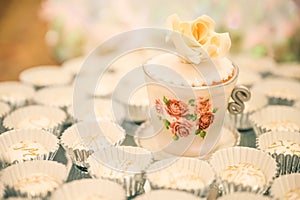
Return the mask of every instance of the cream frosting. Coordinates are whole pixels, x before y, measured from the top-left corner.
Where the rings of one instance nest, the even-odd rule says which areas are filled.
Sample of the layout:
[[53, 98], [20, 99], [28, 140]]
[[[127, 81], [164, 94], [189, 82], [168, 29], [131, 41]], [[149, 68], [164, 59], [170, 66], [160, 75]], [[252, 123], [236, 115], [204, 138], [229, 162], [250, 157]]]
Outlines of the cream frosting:
[[287, 192], [284, 196], [284, 200], [299, 200], [300, 198], [300, 188], [297, 188], [293, 189]]
[[52, 127], [56, 125], [52, 120], [47, 117], [43, 116], [33, 116], [25, 118], [24, 119], [20, 121], [17, 125], [17, 128], [48, 128]]
[[259, 168], [252, 164], [243, 162], [240, 162], [240, 163], [233, 165], [228, 166], [224, 169], [221, 171], [220, 175], [223, 180], [227, 180], [229, 182], [233, 182], [237, 184], [241, 184], [245, 186], [258, 187], [264, 187], [262, 186], [266, 184], [266, 178], [264, 174]]
[[16, 160], [25, 160], [33, 158], [37, 158], [36, 157], [47, 153], [48, 151], [43, 145], [35, 141], [22, 141], [10, 146], [7, 151], [7, 155], [11, 163], [12, 162]]
[[290, 140], [279, 140], [274, 142], [264, 150], [267, 152], [273, 154], [273, 153], [282, 154], [289, 155], [287, 154], [300, 156], [300, 144], [297, 143]]
[[25, 193], [29, 193], [32, 195], [46, 194], [49, 191], [53, 190], [54, 188], [58, 187], [59, 183], [56, 179], [50, 176], [45, 174], [38, 173], [36, 174], [29, 175], [18, 180], [13, 186], [16, 190], [20, 190], [20, 191]]

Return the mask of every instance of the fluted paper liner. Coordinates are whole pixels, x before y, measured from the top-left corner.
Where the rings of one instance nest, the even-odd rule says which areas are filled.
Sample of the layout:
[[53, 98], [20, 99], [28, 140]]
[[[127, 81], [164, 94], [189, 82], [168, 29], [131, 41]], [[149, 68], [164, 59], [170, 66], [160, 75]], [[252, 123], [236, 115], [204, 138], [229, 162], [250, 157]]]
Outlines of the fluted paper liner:
[[5, 188], [2, 182], [0, 182], [0, 199], [4, 198], [3, 197], [5, 192]]
[[271, 198], [269, 197], [257, 194], [248, 192], [237, 192], [235, 193], [234, 193], [222, 196], [223, 197], [218, 198], [218, 200], [271, 200]]
[[148, 151], [138, 147], [122, 146], [120, 147], [108, 147], [100, 151], [96, 152], [88, 158], [89, 170], [90, 174], [94, 177], [107, 179], [115, 181], [123, 186], [126, 192], [126, 197], [131, 197], [141, 193], [143, 193], [143, 189], [145, 182], [144, 172], [149, 166], [153, 162], [153, 158], [152, 154]]
[[[74, 164], [80, 167], [87, 168], [87, 162], [86, 164], [87, 159], [92, 153], [101, 149], [107, 146], [113, 145], [115, 146], [119, 145], [124, 141], [125, 137], [125, 130], [121, 127], [115, 123], [109, 120], [103, 120], [99, 120], [94, 122], [80, 122], [70, 127], [64, 131], [61, 137], [61, 144], [70, 156]], [[79, 145], [80, 147], [76, 147]], [[100, 131], [101, 129], [102, 133]]]
[[63, 62], [62, 65], [62, 69], [66, 71], [72, 75], [74, 76], [78, 74], [80, 72], [81, 68], [83, 65], [86, 57], [84, 56], [80, 57], [78, 57], [69, 59]]
[[283, 77], [291, 79], [292, 78], [298, 80], [300, 80], [300, 66], [299, 62], [285, 62], [287, 63], [282, 63], [273, 70], [272, 71], [273, 74], [280, 77]]
[[3, 102], [0, 102], [0, 122], [6, 114], [10, 111], [10, 106], [7, 104]]
[[[268, 189], [272, 182], [275, 177], [276, 177], [278, 168], [276, 161], [268, 154], [259, 150], [247, 147], [231, 147], [224, 149], [220, 150], [213, 154], [212, 159], [211, 157], [210, 163], [215, 171], [217, 175], [217, 183], [222, 191], [223, 194], [226, 194], [241, 191], [245, 191], [260, 194], [264, 193]], [[247, 163], [252, 164], [260, 169], [265, 176], [266, 182], [263, 187], [257, 187], [245, 186], [241, 184], [236, 184], [233, 182], [229, 182], [226, 180], [224, 180], [220, 177], [220, 173], [227, 167], [236, 164], [241, 163], [239, 162], [243, 162]]]
[[31, 86], [26, 85], [19, 82], [13, 81], [8, 81], [6, 82], [1, 82], [0, 85], [0, 100], [9, 104], [11, 108], [12, 109], [13, 109], [24, 106], [31, 102], [33, 96], [35, 91], [34, 90]]
[[[255, 132], [257, 136], [269, 131], [293, 131], [300, 132], [300, 120], [299, 122], [300, 114], [300, 109], [295, 108], [293, 107], [276, 105], [272, 105], [264, 108], [252, 114], [250, 117], [251, 122], [253, 126]], [[276, 127], [277, 124], [283, 124], [285, 123], [289, 124], [284, 126], [286, 127]]]
[[[58, 108], [45, 106], [33, 105], [31, 106], [24, 107], [16, 110], [11, 113], [4, 119], [3, 124], [4, 127], [9, 130], [15, 129], [19, 129], [18, 124], [22, 121], [27, 118], [34, 117], [44, 117], [48, 119], [49, 119], [52, 124], [51, 126], [45, 127], [41, 127], [41, 129], [51, 132], [56, 136], [60, 136], [61, 131], [63, 125], [66, 120], [67, 116], [65, 112]], [[22, 127], [22, 129], [27, 129], [26, 127]]]
[[112, 181], [100, 179], [83, 179], [79, 180], [76, 180], [69, 183], [65, 184], [54, 192], [51, 196], [51, 200], [62, 200], [60, 199], [68, 200], [81, 199], [85, 199], [90, 196], [92, 200], [95, 194], [95, 198], [100, 197], [104, 199], [115, 200], [125, 200], [126, 198], [125, 192], [121, 185], [118, 184]]
[[[204, 161], [194, 158], [186, 158], [182, 157], [182, 158], [175, 157], [173, 158], [167, 159], [160, 161], [156, 162], [150, 166], [146, 173], [146, 177], [150, 182], [152, 189], [168, 189], [185, 191], [193, 194], [200, 197], [206, 197], [211, 187], [215, 180], [215, 174], [212, 168], [208, 162]], [[181, 181], [186, 181], [187, 185], [189, 185], [189, 188], [183, 188], [177, 187], [172, 185], [170, 181], [166, 181], [162, 182], [156, 179], [164, 177], [164, 174], [168, 173], [171, 177], [173, 174], [180, 173], [182, 172], [189, 173], [201, 179], [205, 186], [202, 187], [198, 185], [191, 186], [191, 184], [189, 184], [189, 180], [178, 180]]]
[[183, 191], [167, 190], [154, 190], [147, 193], [139, 196], [134, 200], [156, 200], [163, 199], [180, 200], [199, 200], [199, 198], [189, 193]]
[[284, 175], [274, 180], [274, 183], [273, 183], [271, 188], [270, 191], [271, 196], [275, 199], [283, 199], [283, 198], [288, 191], [295, 189], [300, 188], [300, 174], [287, 174], [289, 175]]
[[66, 166], [54, 161], [36, 160], [35, 161], [31, 161], [20, 163], [10, 166], [3, 170], [1, 178], [3, 182], [7, 189], [6, 191], [8, 196], [15, 196], [31, 198], [44, 198], [50, 195], [50, 193], [56, 188], [48, 188], [47, 190], [41, 191], [37, 193], [33, 193], [32, 191], [23, 191], [15, 189], [14, 186], [18, 180], [27, 177], [25, 176], [40, 175], [46, 175], [52, 177], [58, 184], [58, 186], [62, 184], [67, 178], [67, 170]]
[[[59, 147], [59, 141], [56, 136], [55, 136], [51, 133], [43, 130], [33, 129], [19, 129], [21, 130], [16, 130], [8, 131], [0, 135], [0, 164], [1, 162], [3, 168], [10, 164], [15, 163], [23, 162], [27, 160], [52, 160], [54, 157]], [[17, 160], [17, 159], [10, 156], [7, 152], [10, 147], [11, 146], [17, 143], [21, 142], [22, 141], [34, 141], [42, 145], [47, 151], [47, 153], [33, 157], [29, 158], [25, 158], [21, 160]]]
[[264, 107], [268, 104], [268, 100], [267, 97], [262, 94], [258, 93], [253, 93], [252, 92], [250, 101], [246, 102], [245, 103], [245, 109], [242, 113], [238, 114], [229, 114], [230, 117], [234, 124], [237, 129], [242, 130], [247, 130], [253, 127], [249, 118], [251, 114], [260, 109]]
[[[300, 144], [300, 134], [296, 132], [269, 132], [259, 136], [256, 141], [256, 145], [259, 150], [260, 148], [263, 152], [264, 151], [274, 142], [281, 140], [289, 140], [294, 142], [298, 144]], [[279, 175], [281, 175], [300, 172], [300, 156], [295, 154], [294, 155], [290, 154], [282, 154], [272, 153], [271, 155], [279, 164]]]

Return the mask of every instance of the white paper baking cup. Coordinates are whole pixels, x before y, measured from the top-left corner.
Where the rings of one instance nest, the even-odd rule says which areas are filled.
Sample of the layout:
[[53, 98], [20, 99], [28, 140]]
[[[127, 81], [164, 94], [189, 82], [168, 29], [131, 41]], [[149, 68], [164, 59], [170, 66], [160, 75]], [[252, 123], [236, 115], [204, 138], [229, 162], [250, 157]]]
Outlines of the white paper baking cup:
[[218, 198], [218, 200], [271, 200], [271, 198], [269, 197], [257, 194], [248, 192], [237, 192], [235, 193], [234, 193], [222, 196], [223, 197]]
[[[257, 138], [256, 143], [257, 148], [262, 150], [263, 151], [267, 152], [267, 148], [275, 142], [282, 141], [290, 141], [295, 142], [295, 143], [300, 145], [300, 134], [296, 132], [268, 132], [262, 135], [261, 135]], [[279, 164], [279, 175], [281, 175], [293, 173], [299, 173], [300, 171], [300, 151], [298, 154], [284, 153], [286, 154], [280, 153], [272, 153], [268, 152]]]
[[229, 112], [229, 116], [235, 127], [239, 130], [248, 130], [252, 128], [252, 126], [251, 122], [249, 118], [251, 114], [268, 105], [268, 101], [267, 97], [263, 94], [259, 93], [253, 93], [252, 91], [251, 95], [251, 99], [247, 102], [244, 102], [245, 108], [243, 112], [239, 114], [230, 114]]
[[49, 106], [53, 106], [63, 108], [65, 108], [72, 105], [73, 101], [73, 87], [69, 86], [53, 86], [55, 87], [50, 87], [44, 88], [36, 92], [33, 98], [34, 102], [38, 104]]
[[1, 82], [0, 85], [0, 100], [9, 104], [12, 108], [12, 109], [26, 105], [31, 102], [33, 96], [35, 91], [34, 90], [32, 87], [19, 82], [12, 81], [8, 81], [6, 82]]
[[189, 193], [183, 191], [167, 190], [154, 190], [147, 193], [139, 196], [134, 200], [164, 200], [168, 199], [177, 200], [199, 200], [199, 198]]
[[81, 180], [76, 180], [69, 183], [65, 184], [54, 192], [51, 196], [51, 200], [59, 200], [63, 199], [66, 200], [70, 200], [93, 199], [93, 196], [96, 200], [98, 198], [97, 197], [101, 199], [118, 200], [125, 200], [126, 198], [125, 192], [121, 185], [118, 184], [114, 182], [108, 180], [96, 179], [83, 179]]
[[138, 147], [124, 146], [119, 147], [108, 147], [100, 151], [96, 152], [88, 158], [88, 162], [89, 166], [88, 170], [92, 176], [98, 178], [102, 178], [112, 180], [122, 185], [126, 192], [126, 197], [132, 197], [136, 195], [144, 192], [143, 188], [145, 183], [145, 177], [144, 173], [145, 171], [153, 161], [152, 153], [144, 149]]
[[1, 182], [0, 183], [0, 199], [4, 198], [5, 190], [4, 184]]
[[272, 74], [276, 75], [277, 76], [288, 78], [292, 78], [298, 80], [300, 80], [300, 64], [295, 62], [296, 63], [287, 63], [281, 64], [272, 70]]
[[[33, 129], [23, 129], [17, 130], [8, 131], [0, 135], [0, 161], [3, 167], [4, 167], [10, 164], [15, 163], [23, 162], [27, 160], [52, 160], [54, 157], [59, 147], [59, 141], [56, 136], [49, 132], [43, 130]], [[45, 153], [39, 155], [27, 157], [22, 157], [22, 159], [14, 157], [11, 153], [10, 155], [9, 150], [11, 146], [21, 142], [21, 141], [36, 142], [41, 145], [45, 149]], [[25, 151], [24, 149], [23, 154], [30, 153], [30, 151]]]
[[66, 151], [70, 156], [74, 164], [78, 166], [83, 168], [87, 168], [87, 159], [92, 153], [101, 149], [105, 147], [113, 145], [114, 146], [120, 145], [124, 141], [126, 133], [124, 129], [115, 123], [109, 120], [100, 120], [96, 122], [80, 122], [70, 127], [64, 131], [61, 137], [61, 144]]
[[[155, 189], [168, 189], [185, 191], [193, 194], [200, 197], [206, 197], [211, 187], [215, 180], [215, 174], [212, 168], [208, 162], [204, 161], [194, 158], [175, 158], [166, 159], [161, 161], [156, 162], [149, 167], [146, 172], [146, 176], [149, 181], [152, 188]], [[177, 179], [180, 183], [174, 183]], [[188, 176], [193, 176], [189, 180]], [[197, 183], [195, 179], [199, 181]], [[182, 184], [183, 181], [186, 184]]]
[[6, 116], [6, 114], [8, 114], [10, 110], [10, 106], [6, 103], [2, 102], [0, 102], [0, 120], [4, 119], [2, 118]]
[[[244, 191], [256, 193], [261, 194], [267, 191], [273, 180], [276, 176], [278, 171], [278, 167], [276, 161], [268, 154], [262, 151], [247, 147], [231, 147], [224, 149], [220, 150], [213, 154], [210, 163], [215, 171], [217, 176], [217, 182], [223, 194], [226, 194], [236, 192]], [[223, 180], [220, 176], [220, 174], [226, 167], [237, 164], [242, 162], [252, 164], [257, 167], [262, 171], [265, 176], [266, 182], [263, 187], [253, 186], [248, 186], [240, 184], [237, 184], [233, 182], [228, 182], [227, 180]]]
[[61, 132], [63, 124], [66, 120], [67, 116], [65, 112], [58, 108], [45, 106], [35, 105], [31, 106], [23, 107], [16, 110], [11, 113], [4, 118], [3, 122], [3, 126], [8, 130], [15, 129], [31, 129], [33, 128], [46, 130], [52, 133], [59, 137]]
[[237, 84], [240, 84], [245, 86], [249, 88], [251, 88], [256, 82], [260, 82], [262, 79], [261, 75], [258, 72], [252, 71], [248, 69], [243, 69], [241, 66], [241, 69], [239, 71], [238, 81]]
[[77, 57], [70, 59], [67, 60], [62, 63], [62, 69], [65, 70], [74, 76], [78, 74], [80, 71], [83, 64], [85, 60], [86, 56], [81, 56], [83, 57]]
[[291, 131], [300, 132], [300, 120], [299, 122], [300, 114], [300, 109], [297, 109], [293, 107], [285, 106], [279, 106], [272, 105], [264, 108], [250, 115], [250, 120], [253, 126], [253, 128], [257, 136], [269, 131]]
[[287, 174], [289, 175], [285, 175], [278, 177], [280, 178], [275, 179], [270, 191], [271, 196], [275, 199], [284, 199], [284, 196], [290, 191], [294, 189], [300, 188], [300, 174]]
[[300, 87], [300, 83], [296, 81], [279, 78], [266, 78], [268, 79], [264, 79], [260, 82], [255, 83], [252, 88], [252, 93], [260, 93], [264, 94], [268, 97], [269, 103], [269, 104], [274, 105], [284, 105], [291, 106], [293, 105], [295, 101], [300, 100], [300, 95], [299, 91]]
[[[36, 160], [34, 161], [30, 161], [16, 164], [8, 167], [4, 169], [1, 175], [1, 179], [6, 187], [7, 188], [6, 192], [8, 196], [15, 196], [31, 198], [44, 198], [50, 195], [50, 194], [54, 189], [62, 184], [66, 180], [67, 176], [67, 170], [66, 166], [54, 161]], [[21, 179], [32, 176], [38, 176], [41, 175], [45, 175], [51, 177], [58, 185], [48, 185], [38, 184], [36, 185], [28, 184], [29, 188], [17, 189], [14, 188], [16, 183]], [[40, 188], [40, 191], [34, 191], [36, 189]]]
[[73, 76], [69, 73], [64, 70], [60, 67], [55, 65], [40, 65], [42, 66], [38, 66], [27, 69], [21, 72], [19, 78], [21, 82], [35, 86], [38, 89], [44, 87], [50, 86], [65, 85], [66, 85], [72, 82]]

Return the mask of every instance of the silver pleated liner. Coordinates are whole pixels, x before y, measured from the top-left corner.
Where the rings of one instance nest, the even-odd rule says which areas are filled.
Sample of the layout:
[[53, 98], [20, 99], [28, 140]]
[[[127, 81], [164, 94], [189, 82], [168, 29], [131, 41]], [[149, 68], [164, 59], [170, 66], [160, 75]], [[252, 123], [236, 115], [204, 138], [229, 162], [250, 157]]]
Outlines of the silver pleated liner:
[[300, 157], [296, 155], [292, 155], [276, 154], [272, 154], [272, 157], [275, 159], [279, 166], [278, 175], [277, 177], [281, 175], [289, 174], [294, 173], [299, 173], [300, 171]]
[[289, 99], [276, 97], [269, 97], [268, 100], [268, 104], [271, 105], [282, 105], [289, 106], [293, 106], [295, 102], [293, 99]]
[[88, 169], [85, 167], [81, 167], [74, 164], [73, 164], [70, 170], [67, 181], [68, 182], [75, 180], [77, 180], [91, 178], [91, 177], [88, 172]]
[[247, 130], [252, 129], [252, 125], [250, 121], [249, 120], [250, 113], [240, 113], [242, 114], [237, 114], [235, 115], [231, 114], [229, 115], [231, 120], [234, 124], [235, 127], [239, 130]]
[[77, 149], [69, 148], [65, 146], [64, 148], [66, 151], [66, 152], [70, 157], [73, 163], [77, 166], [82, 169], [87, 169], [88, 167], [88, 163], [86, 162], [88, 158], [94, 151], [90, 150], [86, 150], [82, 149], [82, 150]]

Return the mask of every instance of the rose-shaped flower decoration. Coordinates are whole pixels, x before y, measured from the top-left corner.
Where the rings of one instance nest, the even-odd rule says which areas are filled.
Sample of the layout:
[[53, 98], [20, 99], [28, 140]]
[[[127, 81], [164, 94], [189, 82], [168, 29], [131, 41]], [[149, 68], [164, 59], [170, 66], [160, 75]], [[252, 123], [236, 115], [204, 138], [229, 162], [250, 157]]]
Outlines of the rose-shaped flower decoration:
[[211, 124], [213, 123], [214, 117], [213, 113], [209, 112], [210, 113], [206, 113], [200, 116], [198, 123], [197, 121], [199, 128], [199, 130], [203, 130], [207, 129], [210, 125]]
[[178, 137], [185, 137], [189, 136], [191, 129], [193, 126], [193, 125], [190, 121], [183, 119], [181, 120], [179, 120], [171, 123], [170, 127], [172, 131], [173, 136], [174, 134], [174, 139], [178, 139]]
[[197, 113], [201, 115], [202, 115], [211, 111], [211, 104], [208, 98], [198, 97], [198, 102], [196, 106], [195, 107], [195, 113]]
[[181, 101], [180, 101], [173, 99], [169, 99], [166, 104], [166, 110], [169, 115], [178, 119], [182, 117], [186, 117], [189, 113], [189, 109], [187, 104]]
[[168, 17], [167, 22], [167, 28], [168, 28], [174, 31], [168, 36], [168, 40], [171, 40], [174, 44], [179, 53], [186, 57], [187, 60], [195, 64], [199, 64], [203, 60], [207, 60], [210, 56], [211, 58], [218, 57], [224, 57], [229, 50], [231, 45], [231, 41], [228, 33], [217, 33], [214, 31], [215, 25], [214, 21], [208, 16], [204, 15], [191, 22], [185, 21], [180, 21], [179, 16], [175, 14]]

